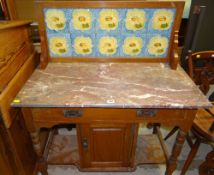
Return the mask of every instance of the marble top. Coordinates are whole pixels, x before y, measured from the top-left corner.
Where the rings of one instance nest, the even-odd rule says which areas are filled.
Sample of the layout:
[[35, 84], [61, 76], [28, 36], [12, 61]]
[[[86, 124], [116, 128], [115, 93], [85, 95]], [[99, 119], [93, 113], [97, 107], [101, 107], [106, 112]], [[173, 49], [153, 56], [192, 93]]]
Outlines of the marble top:
[[12, 104], [15, 107], [95, 107], [118, 108], [188, 108], [192, 109], [202, 107], [210, 107], [211, 105], [206, 98], [180, 66], [177, 70], [172, 70], [167, 64], [159, 63], [82, 63], [84, 62], [79, 63], [49, 63], [46, 69], [36, 69], [31, 77], [23, 87]]

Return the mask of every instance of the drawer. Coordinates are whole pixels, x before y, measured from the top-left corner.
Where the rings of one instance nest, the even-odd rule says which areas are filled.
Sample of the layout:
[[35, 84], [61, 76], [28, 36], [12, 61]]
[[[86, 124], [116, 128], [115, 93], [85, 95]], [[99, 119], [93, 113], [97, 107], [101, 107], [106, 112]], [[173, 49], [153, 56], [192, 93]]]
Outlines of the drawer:
[[175, 109], [136, 109], [104, 108], [32, 108], [32, 113], [34, 120], [34, 121], [43, 122], [48, 122], [69, 123], [69, 122], [80, 123], [89, 122], [116, 121], [128, 123], [141, 122], [161, 122], [173, 120], [173, 121], [178, 120], [183, 120], [185, 117], [185, 110]]
[[1, 47], [0, 48], [0, 91], [2, 91], [24, 63], [29, 56], [32, 51], [31, 48], [29, 41], [27, 29], [26, 27], [19, 27], [17, 28], [9, 29], [0, 31], [0, 39], [1, 37], [0, 43]]

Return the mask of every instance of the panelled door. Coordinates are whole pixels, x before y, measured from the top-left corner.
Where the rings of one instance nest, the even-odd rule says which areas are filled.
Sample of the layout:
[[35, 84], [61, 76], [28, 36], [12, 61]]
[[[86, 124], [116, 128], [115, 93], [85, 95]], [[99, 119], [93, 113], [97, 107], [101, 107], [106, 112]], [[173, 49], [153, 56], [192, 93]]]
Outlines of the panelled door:
[[130, 167], [132, 164], [134, 153], [135, 148], [133, 149], [135, 141], [137, 126], [133, 124], [100, 124], [94, 123], [92, 124], [82, 124], [78, 125], [79, 140], [81, 160], [81, 167], [84, 168], [121, 167]]

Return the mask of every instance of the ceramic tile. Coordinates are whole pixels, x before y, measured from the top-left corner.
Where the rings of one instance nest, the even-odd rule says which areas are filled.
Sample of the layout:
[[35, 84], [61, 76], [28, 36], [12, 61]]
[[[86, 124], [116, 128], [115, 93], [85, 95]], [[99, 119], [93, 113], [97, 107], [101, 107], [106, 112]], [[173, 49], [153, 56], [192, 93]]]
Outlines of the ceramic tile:
[[[148, 47], [148, 43], [145, 42], [147, 37], [155, 35], [165, 36], [169, 41], [170, 39], [176, 11], [175, 8], [135, 8], [131, 9], [127, 8], [107, 9], [103, 8], [86, 8], [82, 9], [74, 8], [46, 8], [42, 11], [44, 12], [47, 38], [50, 40], [51, 35], [59, 36], [63, 34], [68, 34], [72, 36], [70, 39], [68, 36], [68, 43], [69, 50], [73, 50], [71, 44], [75, 38], [81, 35], [89, 35], [93, 41], [99, 41], [102, 36], [107, 36], [111, 35], [115, 36], [118, 42], [118, 51], [121, 51], [113, 55], [117, 57], [126, 57], [130, 58], [134, 57], [141, 58], [146, 58], [150, 57], [155, 58], [164, 58], [167, 56], [168, 44], [164, 52], [160, 54], [155, 54], [149, 55], [147, 51], [149, 49], [142, 49], [141, 53], [137, 55], [136, 54], [130, 55], [125, 54], [122, 49], [123, 45], [119, 43], [123, 40], [131, 35], [135, 37], [143, 37], [144, 41], [144, 47]], [[112, 57], [111, 54], [103, 55], [99, 53], [99, 42], [95, 42], [93, 52], [89, 55], [84, 55], [87, 57], [95, 57], [100, 58], [107, 57], [105, 58]], [[72, 58], [79, 57], [80, 55], [74, 53], [70, 51], [68, 55], [64, 54], [60, 55], [62, 57], [66, 57], [68, 56]], [[111, 28], [107, 26], [114, 24], [116, 27]], [[50, 51], [51, 58], [56, 56]], [[104, 21], [100, 20], [103, 14]], [[161, 43], [157, 41], [156, 45]], [[167, 19], [169, 20], [167, 23]]]

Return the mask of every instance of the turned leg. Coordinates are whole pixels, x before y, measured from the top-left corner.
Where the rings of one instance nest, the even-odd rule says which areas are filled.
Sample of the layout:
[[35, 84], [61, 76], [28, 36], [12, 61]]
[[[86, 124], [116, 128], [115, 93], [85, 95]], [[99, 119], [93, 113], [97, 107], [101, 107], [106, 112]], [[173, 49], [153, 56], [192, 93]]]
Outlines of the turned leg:
[[39, 130], [37, 130], [35, 131], [30, 133], [34, 148], [35, 152], [37, 153], [38, 161], [38, 171], [42, 173], [42, 175], [48, 175], [47, 168], [47, 163], [43, 156], [42, 151], [40, 140], [39, 134]]
[[37, 130], [35, 131], [30, 133], [31, 138], [33, 143], [34, 149], [38, 156], [41, 156], [42, 153], [41, 148], [40, 139], [39, 134], [39, 130]]
[[38, 159], [37, 164], [37, 170], [43, 174], [41, 175], [48, 175], [47, 170], [47, 164], [46, 160], [45, 160], [43, 155], [43, 151], [41, 147], [40, 138], [40, 131], [35, 125], [31, 109], [29, 108], [22, 108], [22, 112], [26, 125], [31, 137], [33, 143], [34, 149], [37, 154]]
[[201, 141], [200, 139], [197, 139], [195, 143], [191, 148], [191, 149], [190, 153], [189, 153], [184, 165], [182, 169], [181, 175], [185, 175], [185, 174], [189, 167], [191, 163], [197, 152], [200, 145]]
[[173, 171], [176, 169], [177, 163], [177, 159], [182, 149], [183, 144], [185, 140], [186, 134], [185, 132], [180, 129], [177, 135], [175, 143], [173, 147], [171, 155], [167, 163], [167, 165], [165, 175], [172, 175]]

